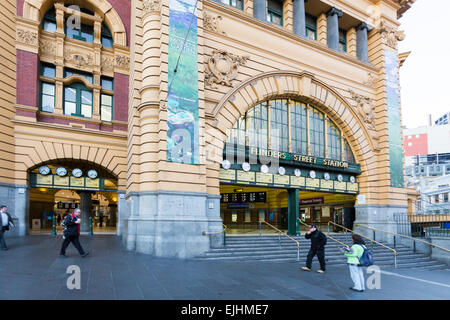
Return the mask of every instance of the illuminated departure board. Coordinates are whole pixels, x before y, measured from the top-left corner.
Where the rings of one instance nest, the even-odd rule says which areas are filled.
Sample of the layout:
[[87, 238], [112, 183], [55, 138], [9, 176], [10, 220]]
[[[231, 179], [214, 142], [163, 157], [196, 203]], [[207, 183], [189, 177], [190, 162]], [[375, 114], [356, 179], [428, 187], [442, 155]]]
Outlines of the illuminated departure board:
[[266, 202], [266, 192], [244, 192], [242, 193], [227, 193], [221, 194], [221, 203], [237, 203]]

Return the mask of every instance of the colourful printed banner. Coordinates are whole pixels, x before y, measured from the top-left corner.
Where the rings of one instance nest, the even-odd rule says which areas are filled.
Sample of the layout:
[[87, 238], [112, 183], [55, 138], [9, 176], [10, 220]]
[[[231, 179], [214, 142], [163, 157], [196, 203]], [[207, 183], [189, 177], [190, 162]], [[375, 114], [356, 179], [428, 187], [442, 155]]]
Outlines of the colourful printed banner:
[[199, 122], [198, 99], [198, 67], [197, 44], [197, 12], [195, 0], [170, 0], [169, 7], [169, 32], [168, 77], [169, 88], [167, 114], [168, 131], [167, 132], [167, 161], [191, 164], [199, 164]]
[[400, 111], [398, 60], [397, 53], [386, 49], [385, 54], [386, 72], [387, 94], [387, 99], [388, 121], [389, 125], [388, 129], [389, 141], [390, 168], [391, 174], [391, 187], [404, 187], [403, 164], [403, 150], [401, 130]]

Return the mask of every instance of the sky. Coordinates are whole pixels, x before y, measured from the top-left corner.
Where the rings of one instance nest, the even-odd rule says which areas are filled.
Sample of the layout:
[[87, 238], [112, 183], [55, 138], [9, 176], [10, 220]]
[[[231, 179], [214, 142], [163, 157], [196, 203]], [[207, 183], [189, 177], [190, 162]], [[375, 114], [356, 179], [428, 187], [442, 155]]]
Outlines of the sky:
[[398, 30], [404, 30], [406, 35], [405, 40], [399, 42], [398, 53], [412, 51], [400, 70], [401, 99], [402, 107], [402, 125], [411, 128], [427, 125], [428, 119], [428, 113], [432, 115], [433, 122], [445, 113], [450, 111], [450, 34], [450, 0], [417, 0], [399, 21], [401, 25]]

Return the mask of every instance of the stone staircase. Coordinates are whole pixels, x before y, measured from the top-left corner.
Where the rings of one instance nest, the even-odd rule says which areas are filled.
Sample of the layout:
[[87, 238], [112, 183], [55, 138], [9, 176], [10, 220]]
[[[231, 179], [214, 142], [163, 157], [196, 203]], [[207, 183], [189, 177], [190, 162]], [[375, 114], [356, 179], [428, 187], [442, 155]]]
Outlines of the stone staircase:
[[[209, 260], [236, 261], [264, 261], [297, 262], [297, 244], [283, 235], [280, 242], [278, 235], [255, 235], [253, 236], [226, 236], [226, 244], [223, 248], [211, 249], [202, 255], [196, 257], [196, 259]], [[431, 270], [448, 268], [448, 266], [440, 262], [430, 259], [430, 257], [420, 253], [414, 253], [412, 249], [398, 244], [395, 249], [397, 250], [397, 268], [421, 268]], [[325, 249], [325, 255], [327, 266], [338, 265], [346, 265], [346, 259], [339, 249], [340, 245], [330, 239], [328, 239]], [[394, 257], [393, 252], [377, 244], [372, 247], [369, 243], [368, 249], [372, 251], [376, 265], [381, 266], [394, 266]], [[292, 237], [300, 242], [300, 264], [304, 264], [310, 245], [310, 240], [306, 240], [303, 236]], [[344, 243], [351, 244], [344, 234], [332, 234], [332, 237]], [[313, 261], [313, 267], [317, 260], [316, 256]]]

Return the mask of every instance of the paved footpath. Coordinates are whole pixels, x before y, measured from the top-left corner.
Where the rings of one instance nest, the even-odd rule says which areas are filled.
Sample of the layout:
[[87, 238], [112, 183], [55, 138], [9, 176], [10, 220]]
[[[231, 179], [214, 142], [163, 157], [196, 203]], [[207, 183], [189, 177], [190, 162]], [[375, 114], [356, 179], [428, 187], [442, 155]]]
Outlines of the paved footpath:
[[[352, 284], [347, 266], [331, 266], [324, 275], [314, 272], [304, 272], [299, 269], [300, 263], [260, 262], [236, 262], [183, 260], [172, 258], [158, 258], [126, 251], [118, 237], [102, 235], [92, 237], [82, 236], [81, 243], [91, 254], [85, 258], [80, 258], [74, 247], [70, 245], [67, 251], [68, 259], [59, 259], [59, 251], [62, 241], [61, 235], [54, 237], [42, 235], [6, 239], [10, 250], [0, 252], [0, 299], [108, 299], [221, 300], [309, 300], [313, 299], [342, 300], [440, 299], [450, 300], [450, 270], [427, 271], [416, 269], [404, 269], [382, 268], [381, 273], [381, 289], [366, 290], [363, 294], [348, 290]], [[81, 271], [81, 290], [71, 290], [67, 289], [67, 268], [71, 265], [78, 265]], [[313, 264], [314, 271], [318, 268], [318, 264]]]

